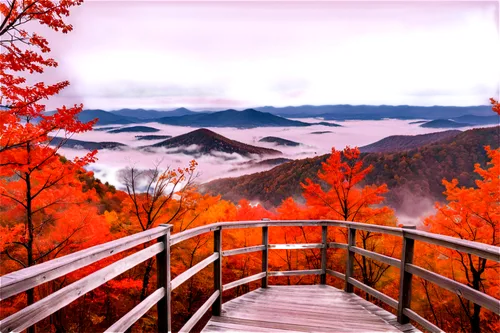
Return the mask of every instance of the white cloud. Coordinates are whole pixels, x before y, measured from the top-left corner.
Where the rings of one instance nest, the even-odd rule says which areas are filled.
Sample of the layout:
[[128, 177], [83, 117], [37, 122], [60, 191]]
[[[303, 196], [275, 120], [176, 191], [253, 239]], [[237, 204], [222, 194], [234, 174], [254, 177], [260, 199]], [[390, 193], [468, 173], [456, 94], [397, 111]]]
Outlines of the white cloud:
[[330, 104], [343, 103], [362, 104], [466, 105], [487, 103], [487, 98], [498, 95], [500, 53], [498, 25], [498, 2], [285, 2], [274, 3], [251, 2], [99, 2], [93, 1], [76, 8], [71, 18], [75, 30], [66, 37], [49, 33], [54, 55], [60, 61], [60, 68], [50, 72], [54, 79], [69, 79], [73, 85], [50, 104], [84, 102], [87, 108], [148, 107], [163, 108], [182, 106], [199, 108], [210, 107], [239, 107], [269, 105]]

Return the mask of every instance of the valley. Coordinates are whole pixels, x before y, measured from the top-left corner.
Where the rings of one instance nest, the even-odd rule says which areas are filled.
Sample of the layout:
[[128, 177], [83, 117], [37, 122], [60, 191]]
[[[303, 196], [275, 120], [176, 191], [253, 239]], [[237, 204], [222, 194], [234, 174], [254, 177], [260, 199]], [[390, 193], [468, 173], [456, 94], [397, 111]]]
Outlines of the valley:
[[[269, 208], [280, 204], [282, 200], [290, 196], [300, 200], [301, 184], [308, 176], [314, 179], [317, 171], [332, 148], [342, 149], [346, 146], [359, 147], [366, 161], [374, 165], [376, 170], [366, 181], [386, 183], [392, 188], [386, 200], [401, 215], [415, 216], [426, 210], [432, 209], [434, 201], [443, 199], [441, 178], [461, 177], [467, 185], [474, 180], [465, 176], [472, 173], [472, 160], [485, 160], [484, 144], [495, 146], [499, 128], [494, 123], [499, 116], [462, 115], [444, 121], [460, 125], [456, 128], [425, 126], [430, 123], [441, 124], [441, 120], [396, 119], [331, 121], [312, 117], [286, 118], [256, 111], [235, 111], [196, 113], [182, 108], [174, 110], [170, 117], [163, 116], [166, 112], [155, 111], [146, 112], [145, 116], [156, 118], [128, 124], [123, 123], [139, 118], [133, 109], [110, 113], [118, 118], [118, 123], [96, 126], [93, 131], [76, 135], [63, 146], [62, 150], [67, 157], [77, 156], [80, 149], [98, 149], [97, 162], [89, 166], [98, 178], [122, 189], [118, 175], [124, 168], [132, 165], [140, 169], [147, 169], [157, 164], [163, 167], [182, 165], [195, 158], [200, 166], [196, 180], [202, 190], [236, 202], [243, 198], [258, 202]], [[460, 160], [459, 155], [464, 148], [470, 150], [471, 154], [458, 164], [451, 164], [444, 168], [439, 163], [442, 154], [446, 154], [448, 160]], [[210, 126], [193, 129], [195, 123], [211, 124], [210, 115], [222, 124], [231, 124], [239, 126]], [[180, 126], [190, 119], [194, 122], [189, 126]], [[272, 123], [268, 126], [261, 126], [267, 121]], [[461, 125], [466, 121], [473, 124]]]
[[[498, 148], [500, 143], [500, 126], [491, 128], [473, 129], [458, 133], [444, 132], [440, 139], [431, 143], [420, 140], [422, 145], [407, 150], [396, 149], [392, 152], [379, 152], [363, 153], [362, 158], [365, 165], [373, 165], [374, 169], [365, 179], [365, 184], [387, 184], [390, 190], [386, 197], [386, 203], [396, 210], [400, 218], [404, 217], [413, 218], [413, 224], [423, 212], [432, 211], [434, 202], [446, 199], [442, 196], [444, 188], [440, 180], [457, 178], [462, 185], [473, 186], [477, 176], [473, 174], [474, 163], [484, 164], [487, 159], [484, 146], [489, 145], [494, 149]], [[244, 198], [259, 202], [268, 208], [277, 206], [286, 198], [291, 197], [303, 203], [301, 183], [307, 178], [318, 181], [317, 173], [329, 155], [325, 154], [314, 158], [299, 159], [278, 166], [270, 170], [238, 177], [218, 179], [202, 185], [201, 190], [214, 194], [221, 194], [223, 198], [237, 202]], [[412, 138], [423, 137], [419, 135]], [[381, 150], [387, 149], [382, 146]]]

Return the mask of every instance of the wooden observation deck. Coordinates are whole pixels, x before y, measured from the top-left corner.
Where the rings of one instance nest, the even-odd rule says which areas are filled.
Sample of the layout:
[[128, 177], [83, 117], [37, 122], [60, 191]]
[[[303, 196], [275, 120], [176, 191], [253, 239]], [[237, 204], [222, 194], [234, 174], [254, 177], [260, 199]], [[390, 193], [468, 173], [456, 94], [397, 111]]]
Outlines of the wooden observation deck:
[[[185, 324], [179, 331], [189, 333], [211, 307], [212, 317], [204, 328], [203, 332], [279, 332], [287, 331], [306, 332], [418, 332], [409, 321], [413, 321], [430, 332], [442, 332], [439, 328], [412, 310], [410, 305], [412, 277], [417, 276], [455, 293], [495, 313], [500, 316], [500, 300], [453, 280], [413, 264], [413, 252], [415, 241], [441, 246], [496, 262], [500, 262], [500, 248], [470, 241], [415, 230], [411, 228], [398, 228], [341, 221], [321, 220], [220, 222], [170, 235], [171, 225], [164, 225], [5, 275], [0, 278], [0, 301], [72, 272], [108, 257], [143, 244], [156, 240], [154, 244], [94, 272], [0, 321], [0, 332], [20, 332], [54, 313], [88, 292], [152, 257], [156, 257], [157, 267], [157, 289], [109, 328], [105, 332], [124, 332], [156, 304], [158, 315], [158, 332], [171, 332], [171, 292], [206, 267], [213, 264], [214, 290], [211, 296]], [[401, 269], [399, 299], [394, 299], [374, 289], [353, 278], [355, 255], [364, 256]], [[170, 271], [170, 246], [206, 233], [214, 233], [214, 253], [171, 280]], [[315, 249], [321, 249], [321, 267], [310, 270], [288, 271], [268, 271], [268, 251], [274, 249]], [[225, 256], [262, 251], [262, 272], [227, 284], [222, 284], [222, 261]], [[359, 230], [402, 237], [402, 257], [398, 259], [356, 247], [356, 232]], [[322, 242], [315, 244], [269, 244], [268, 239], [269, 228], [285, 227], [317, 226], [322, 235]], [[222, 239], [223, 229], [262, 228], [262, 245], [236, 249], [222, 250]], [[268, 286], [268, 276], [293, 276], [297, 275], [320, 275], [320, 285], [303, 286]], [[327, 269], [327, 248], [337, 248], [347, 251], [345, 273]], [[261, 281], [261, 288], [222, 304], [222, 292], [253, 281]], [[348, 244], [334, 243], [327, 241], [328, 228], [347, 228]], [[395, 315], [355, 295], [354, 288], [360, 289], [394, 309]], [[345, 281], [344, 291], [325, 284], [327, 274]]]
[[221, 315], [212, 317], [202, 332], [297, 332], [340, 332], [344, 333], [375, 332], [421, 332], [409, 324], [400, 325], [395, 315], [367, 301], [353, 293], [349, 293], [327, 285], [299, 285], [297, 286], [272, 286], [255, 290], [223, 304]]

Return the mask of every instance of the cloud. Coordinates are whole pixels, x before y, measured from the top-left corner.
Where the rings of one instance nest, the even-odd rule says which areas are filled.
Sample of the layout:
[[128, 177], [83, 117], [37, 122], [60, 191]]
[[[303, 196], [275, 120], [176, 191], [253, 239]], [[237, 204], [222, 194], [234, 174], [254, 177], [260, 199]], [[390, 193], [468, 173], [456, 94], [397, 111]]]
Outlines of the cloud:
[[293, 79], [284, 79], [278, 80], [272, 83], [269, 88], [272, 91], [281, 93], [299, 89], [304, 90], [308, 88], [309, 88], [310, 84], [306, 79], [295, 78]]
[[75, 97], [96, 98], [139, 98], [162, 97], [223, 97], [226, 93], [225, 87], [218, 85], [184, 85], [175, 83], [157, 82], [112, 81], [108, 83], [94, 84], [90, 86], [83, 85], [63, 91], [61, 96], [66, 97]]
[[281, 98], [286, 99], [299, 97], [303, 95], [309, 88], [311, 84], [306, 79], [296, 78], [291, 78], [289, 79], [281, 79], [274, 82], [269, 86], [269, 90], [270, 90], [279, 94]]
[[495, 96], [498, 88], [489, 86], [484, 84], [478, 84], [469, 88], [459, 89], [434, 89], [432, 88], [428, 89], [416, 90], [406, 91], [402, 94], [406, 96], [417, 97], [429, 97], [452, 96], [474, 95], [485, 96]]

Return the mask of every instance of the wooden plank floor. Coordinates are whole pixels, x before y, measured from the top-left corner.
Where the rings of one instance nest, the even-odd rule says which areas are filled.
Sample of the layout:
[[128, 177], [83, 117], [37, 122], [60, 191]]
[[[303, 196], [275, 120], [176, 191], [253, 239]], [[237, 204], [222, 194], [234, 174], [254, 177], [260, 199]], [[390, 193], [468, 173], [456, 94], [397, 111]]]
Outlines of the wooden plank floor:
[[320, 285], [303, 285], [299, 286], [271, 286], [266, 289], [258, 289], [223, 304], [222, 316], [213, 316], [201, 332], [408, 332], [419, 332], [411, 324], [401, 325], [397, 323], [395, 315], [365, 300], [354, 294], [350, 294], [330, 286]]

